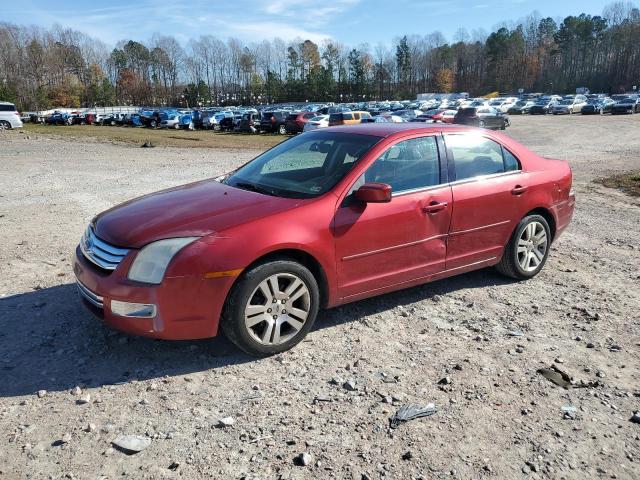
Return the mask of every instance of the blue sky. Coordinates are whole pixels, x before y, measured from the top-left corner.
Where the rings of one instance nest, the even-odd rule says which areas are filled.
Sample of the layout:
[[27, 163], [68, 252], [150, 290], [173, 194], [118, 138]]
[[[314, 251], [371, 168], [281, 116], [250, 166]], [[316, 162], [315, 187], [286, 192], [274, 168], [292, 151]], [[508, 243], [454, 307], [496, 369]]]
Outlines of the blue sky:
[[350, 45], [388, 43], [402, 34], [425, 34], [438, 30], [450, 41], [458, 29], [489, 31], [502, 21], [513, 22], [537, 9], [542, 16], [561, 17], [579, 13], [600, 14], [608, 1], [598, 0], [326, 0], [112, 0], [105, 1], [76, 0], [3, 0], [0, 10], [0, 20], [21, 24], [33, 24], [49, 27], [55, 23], [76, 29], [101, 39], [110, 46], [122, 39], [148, 40], [154, 32], [173, 35], [182, 42], [200, 35], [209, 34], [221, 38], [236, 37], [247, 43], [277, 36], [287, 40], [297, 38], [310, 39], [317, 42], [330, 38]]

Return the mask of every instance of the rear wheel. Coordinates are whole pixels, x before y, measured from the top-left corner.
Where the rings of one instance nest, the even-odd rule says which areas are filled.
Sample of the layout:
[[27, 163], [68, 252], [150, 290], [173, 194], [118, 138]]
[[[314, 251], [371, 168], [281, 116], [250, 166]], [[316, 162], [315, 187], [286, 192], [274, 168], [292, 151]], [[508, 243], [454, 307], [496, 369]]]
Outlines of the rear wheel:
[[286, 131], [286, 127], [284, 125], [280, 125], [278, 130], [279, 134], [283, 135], [287, 133]]
[[256, 356], [268, 356], [290, 349], [302, 340], [313, 326], [319, 307], [319, 291], [316, 279], [307, 268], [291, 260], [282, 259], [261, 264], [244, 273], [230, 292], [225, 305], [221, 321], [221, 327], [226, 336], [237, 346], [248, 354]]
[[8, 130], [11, 129], [11, 124], [7, 121], [2, 120], [1, 122], [0, 120], [0, 131]]
[[485, 123], [484, 120], [480, 120], [478, 124], [478, 125], [480, 128], [484, 128], [485, 127]]
[[551, 241], [550, 228], [545, 218], [539, 215], [529, 215], [520, 221], [504, 251], [502, 259], [496, 267], [504, 275], [521, 280], [531, 278], [538, 274], [543, 267], [547, 260]]

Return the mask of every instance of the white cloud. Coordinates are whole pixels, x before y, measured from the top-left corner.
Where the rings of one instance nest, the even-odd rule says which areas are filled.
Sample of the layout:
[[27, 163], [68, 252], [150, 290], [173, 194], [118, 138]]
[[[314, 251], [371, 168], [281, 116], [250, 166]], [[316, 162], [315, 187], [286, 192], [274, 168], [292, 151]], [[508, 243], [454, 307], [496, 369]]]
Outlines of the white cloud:
[[310, 40], [316, 43], [319, 43], [326, 39], [331, 38], [329, 34], [318, 32], [314, 32], [291, 25], [287, 23], [273, 22], [243, 22], [229, 26], [230, 30], [238, 34], [249, 35], [253, 39], [257, 40], [270, 39], [277, 37], [287, 40], [292, 40], [298, 38], [305, 40]]
[[294, 18], [298, 18], [302, 21], [307, 22], [325, 22], [330, 21], [330, 16], [339, 14], [357, 5], [362, 0], [334, 0], [320, 5], [312, 3], [307, 0], [270, 0], [270, 3], [263, 8], [263, 12], [270, 15], [284, 16]]

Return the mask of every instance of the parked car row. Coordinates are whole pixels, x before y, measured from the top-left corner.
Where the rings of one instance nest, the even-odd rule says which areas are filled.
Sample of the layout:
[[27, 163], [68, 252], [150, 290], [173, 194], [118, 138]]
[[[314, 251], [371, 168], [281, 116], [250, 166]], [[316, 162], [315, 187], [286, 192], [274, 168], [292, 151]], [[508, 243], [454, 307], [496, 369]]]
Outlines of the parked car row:
[[397, 123], [410, 122], [433, 123], [455, 123], [491, 129], [506, 129], [510, 124], [509, 115], [634, 114], [640, 112], [640, 96], [636, 94], [625, 94], [608, 96], [604, 94], [549, 95], [535, 94], [489, 98], [471, 98], [464, 93], [448, 96], [435, 96], [429, 100], [377, 102], [341, 103], [294, 103], [248, 107], [208, 107], [195, 109], [165, 108], [142, 108], [135, 113], [121, 113], [101, 114], [93, 112], [56, 111], [45, 117], [36, 113], [20, 115], [13, 104], [0, 102], [0, 129], [19, 128], [23, 120], [54, 125], [88, 125], [121, 126], [191, 130], [198, 129], [260, 133], [294, 134], [331, 126], [361, 123]]

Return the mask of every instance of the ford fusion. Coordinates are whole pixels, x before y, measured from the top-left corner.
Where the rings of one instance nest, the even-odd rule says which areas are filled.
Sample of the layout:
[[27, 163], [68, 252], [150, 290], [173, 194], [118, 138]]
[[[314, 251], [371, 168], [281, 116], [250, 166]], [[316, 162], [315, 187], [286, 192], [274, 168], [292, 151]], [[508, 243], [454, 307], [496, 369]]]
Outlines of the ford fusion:
[[97, 215], [89, 224], [76, 250], [74, 267], [79, 293], [84, 303], [109, 326], [128, 333], [164, 339], [195, 339], [213, 337], [221, 331], [243, 351], [259, 357], [285, 351], [301, 341], [313, 326], [319, 310], [493, 265], [504, 274], [523, 281], [538, 274], [547, 260], [551, 245], [571, 222], [575, 203], [570, 166], [564, 161], [542, 158], [503, 134], [468, 127], [407, 124], [367, 124], [316, 130], [287, 140], [228, 175], [173, 188], [137, 198]]

